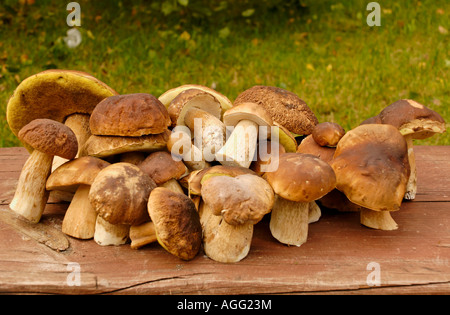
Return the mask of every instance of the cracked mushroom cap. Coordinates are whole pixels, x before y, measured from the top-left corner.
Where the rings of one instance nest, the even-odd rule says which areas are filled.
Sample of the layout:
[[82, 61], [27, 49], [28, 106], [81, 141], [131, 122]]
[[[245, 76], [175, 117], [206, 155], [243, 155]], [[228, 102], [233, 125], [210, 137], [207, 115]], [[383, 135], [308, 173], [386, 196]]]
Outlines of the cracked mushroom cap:
[[315, 126], [313, 130], [312, 135], [316, 143], [320, 145], [320, 146], [335, 147], [339, 141], [343, 136], [345, 134], [345, 130], [338, 124], [333, 122], [323, 122]]
[[274, 193], [270, 185], [262, 178], [256, 175], [249, 174], [245, 174], [234, 177], [226, 176], [213, 176], [202, 183], [201, 193], [203, 200], [210, 208], [214, 215], [222, 216], [227, 223], [233, 225], [239, 225], [248, 223], [255, 224], [262, 220], [263, 216], [271, 211], [274, 203]]
[[393, 103], [384, 109], [376, 116], [366, 120], [360, 125], [367, 124], [371, 124], [376, 123], [393, 125], [399, 130], [402, 135], [412, 135], [413, 139], [425, 139], [437, 133], [444, 133], [446, 130], [446, 125], [444, 119], [436, 112], [413, 100], [403, 99]]
[[393, 125], [368, 124], [359, 126], [349, 131], [339, 142], [331, 165], [335, 172], [337, 180], [336, 188], [345, 194], [350, 201], [360, 206], [377, 211], [394, 211], [399, 209], [404, 196], [409, 175], [409, 167], [406, 141], [399, 131]]
[[285, 199], [298, 202], [309, 202], [314, 201], [322, 197], [336, 187], [336, 177], [333, 170], [330, 165], [314, 155], [298, 153], [284, 153], [279, 156], [279, 166], [277, 170], [273, 172], [268, 172], [263, 175], [272, 187], [275, 193]]
[[63, 164], [53, 171], [47, 180], [46, 187], [47, 190], [55, 190], [74, 191], [77, 186], [82, 184], [87, 185], [91, 185], [100, 171], [111, 164], [98, 158], [88, 156], [84, 156], [67, 162]]
[[291, 132], [300, 135], [308, 135], [312, 133], [313, 128], [318, 122], [316, 116], [303, 100], [301, 99], [295, 94], [291, 92], [280, 88], [267, 86], [255, 86], [246, 90], [239, 95], [234, 102], [234, 106], [241, 104], [239, 103], [249, 102], [256, 103], [263, 107], [271, 116], [273, 121], [283, 126]]
[[170, 125], [170, 119], [167, 110], [164, 106], [157, 98], [152, 95], [144, 93], [135, 93], [137, 94], [119, 95], [106, 98], [96, 106], [91, 115], [90, 122], [90, 127], [92, 134], [96, 135], [137, 137], [146, 135], [163, 133]]
[[177, 161], [172, 158], [171, 154], [165, 151], [158, 151], [152, 153], [148, 156], [141, 162], [138, 165], [139, 168], [153, 179], [158, 186], [171, 179], [178, 179], [184, 175], [187, 171], [187, 167], [185, 165], [182, 161]]
[[[70, 115], [76, 113], [90, 114], [101, 100], [113, 95], [117, 95], [117, 92], [96, 78], [84, 72], [67, 70], [47, 70], [31, 76], [21, 82], [14, 92], [7, 104], [7, 121], [12, 132], [17, 136], [22, 127], [35, 119], [44, 118], [62, 122]], [[26, 146], [29, 151], [31, 151], [30, 147]]]
[[103, 169], [99, 172], [91, 186], [89, 197], [90, 203], [97, 212], [100, 217], [112, 224], [119, 224], [138, 225], [149, 220], [147, 209], [147, 204], [150, 193], [156, 186], [153, 180], [136, 166], [129, 163], [122, 162], [120, 163], [112, 164]]
[[70, 128], [59, 122], [48, 119], [35, 119], [23, 127], [19, 132], [18, 137], [20, 141], [41, 152], [54, 156], [58, 156], [70, 160], [74, 159], [78, 151], [78, 144], [77, 139], [74, 133]]
[[221, 103], [211, 94], [202, 90], [196, 89], [194, 88], [185, 90], [178, 94], [170, 103], [167, 109], [171, 120], [172, 127], [185, 125], [185, 117], [190, 108], [197, 108], [209, 113], [219, 119], [221, 118], [221, 114], [222, 110]]
[[151, 193], [148, 202], [148, 211], [151, 219], [154, 224], [158, 243], [170, 253], [184, 260], [189, 260], [194, 258], [200, 249], [202, 241], [202, 230], [199, 215], [193, 202], [190, 198], [181, 193], [175, 192], [163, 187], [157, 187]]

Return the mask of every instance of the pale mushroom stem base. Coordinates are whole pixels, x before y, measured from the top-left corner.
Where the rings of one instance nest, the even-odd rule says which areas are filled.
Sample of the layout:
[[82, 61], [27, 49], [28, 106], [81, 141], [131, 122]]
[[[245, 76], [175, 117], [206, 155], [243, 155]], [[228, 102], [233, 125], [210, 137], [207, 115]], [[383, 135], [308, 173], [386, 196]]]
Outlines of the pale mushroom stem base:
[[62, 223], [62, 232], [70, 236], [80, 239], [90, 239], [94, 237], [97, 214], [90, 204], [89, 197], [90, 185], [80, 185], [75, 193], [74, 197], [67, 210]]
[[236, 126], [225, 144], [216, 155], [216, 159], [223, 165], [228, 166], [240, 166], [245, 168], [249, 168], [252, 161], [253, 161], [256, 151], [258, 134], [258, 125], [252, 121], [248, 120], [241, 120]]
[[131, 249], [138, 249], [148, 244], [156, 242], [157, 240], [155, 227], [153, 222], [147, 222], [137, 226], [131, 226], [129, 234], [131, 242]]
[[408, 159], [410, 167], [410, 174], [406, 187], [405, 199], [408, 200], [414, 200], [417, 192], [417, 176], [416, 167], [415, 154], [413, 148], [413, 140], [411, 135], [406, 135], [405, 139], [407, 143], [408, 153]]
[[306, 242], [308, 234], [309, 214], [310, 203], [306, 202], [296, 202], [287, 200], [277, 195], [271, 214], [270, 225], [270, 230], [273, 237], [283, 244], [300, 246]]
[[128, 225], [117, 224], [112, 224], [108, 222], [99, 216], [97, 216], [96, 224], [95, 229], [94, 239], [96, 243], [102, 246], [119, 245], [123, 245], [128, 241], [130, 226]]
[[380, 230], [395, 230], [399, 227], [392, 217], [389, 211], [376, 211], [365, 208], [362, 208], [360, 212], [360, 220], [361, 224], [367, 227]]
[[20, 175], [17, 188], [13, 199], [10, 204], [10, 209], [33, 223], [38, 223], [40, 220], [48, 200], [49, 193], [46, 189], [46, 181], [50, 174], [53, 160], [53, 156], [36, 150], [34, 150], [24, 165]]

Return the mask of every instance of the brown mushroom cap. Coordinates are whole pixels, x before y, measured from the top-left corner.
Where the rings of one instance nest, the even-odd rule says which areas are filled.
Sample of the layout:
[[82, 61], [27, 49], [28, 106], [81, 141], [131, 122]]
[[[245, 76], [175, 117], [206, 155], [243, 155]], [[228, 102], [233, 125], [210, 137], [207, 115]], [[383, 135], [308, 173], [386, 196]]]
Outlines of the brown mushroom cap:
[[331, 164], [336, 174], [337, 182], [336, 187], [345, 194], [350, 201], [365, 208], [381, 211], [393, 211], [399, 209], [406, 189], [406, 185], [409, 175], [409, 166], [407, 154], [407, 145], [405, 139], [395, 127], [390, 125], [369, 124], [359, 126], [349, 131], [339, 142]]
[[312, 129], [318, 122], [317, 118], [304, 101], [300, 99], [297, 95], [293, 93], [280, 88], [267, 86], [254, 86], [241, 93], [236, 99], [234, 103], [235, 106], [241, 103], [248, 102], [256, 103], [265, 108], [272, 117], [273, 121], [285, 127], [291, 132], [300, 135], [307, 135], [312, 133]]
[[152, 153], [148, 156], [141, 162], [138, 165], [139, 168], [153, 179], [157, 185], [159, 185], [171, 179], [178, 179], [187, 172], [187, 168], [182, 161], [177, 161], [172, 158], [171, 154], [165, 151], [158, 151]]
[[192, 200], [183, 194], [175, 192], [163, 187], [157, 187], [151, 193], [148, 202], [148, 211], [151, 219], [155, 226], [156, 234], [159, 244], [172, 254], [184, 260], [189, 260], [195, 257], [200, 249], [202, 241], [202, 229], [198, 212]]
[[44, 153], [55, 156], [59, 156], [63, 158], [71, 160], [77, 155], [78, 149], [78, 144], [76, 136], [70, 128], [59, 122], [48, 119], [35, 119], [23, 127], [19, 132], [18, 136], [20, 140], [37, 150]]
[[90, 120], [90, 126], [92, 134], [96, 135], [137, 137], [152, 134], [159, 134], [165, 131], [170, 125], [170, 119], [166, 108], [157, 98], [152, 95], [144, 93], [135, 93], [137, 94], [120, 95], [109, 97], [100, 102], [92, 112]]
[[446, 129], [445, 121], [438, 113], [413, 100], [403, 99], [398, 101], [397, 101], [385, 108], [376, 116], [368, 119], [361, 123], [361, 125], [377, 123], [394, 125], [399, 130], [402, 135], [412, 135], [413, 139], [424, 139], [429, 137], [436, 133], [443, 133]]
[[149, 220], [147, 209], [147, 204], [150, 193], [156, 186], [153, 180], [136, 166], [129, 163], [122, 162], [120, 163], [112, 164], [100, 171], [91, 186], [89, 197], [91, 204], [100, 217], [112, 224], [119, 224], [138, 225]]
[[171, 102], [167, 109], [171, 120], [172, 127], [175, 127], [176, 125], [183, 126], [185, 125], [184, 119], [186, 114], [190, 108], [194, 107], [202, 110], [209, 113], [219, 119], [221, 118], [221, 112], [222, 110], [220, 102], [211, 94], [207, 92], [197, 89], [187, 89], [182, 92], [175, 97]]
[[[96, 105], [105, 98], [117, 94], [117, 92], [99, 80], [84, 72], [58, 69], [59, 70], [47, 70], [31, 76], [21, 82], [12, 95], [7, 105], [7, 120], [12, 132], [17, 135], [21, 128], [30, 122], [35, 119], [44, 118], [51, 119], [62, 123], [66, 117], [74, 113], [81, 113], [90, 114]], [[25, 146], [30, 150], [32, 148]]]
[[222, 215], [224, 219], [228, 224], [237, 225], [249, 223], [256, 224], [262, 219], [264, 215], [270, 212], [274, 203], [274, 194], [270, 185], [262, 178], [256, 175], [245, 174], [234, 177], [226, 176], [215, 176], [208, 179], [202, 185], [201, 193], [203, 200], [211, 209], [215, 215]]
[[82, 148], [81, 155], [88, 155], [98, 157], [106, 157], [128, 152], [132, 152], [136, 151], [143, 152], [152, 152], [165, 149], [171, 133], [167, 128], [163, 133], [138, 137], [103, 136], [91, 135]]
[[304, 138], [300, 144], [299, 145], [296, 152], [299, 153], [309, 154], [314, 155], [318, 157], [322, 160], [328, 163], [330, 163], [333, 158], [336, 149], [333, 147], [321, 146], [317, 144], [313, 137], [313, 135], [311, 134]]
[[320, 146], [335, 147], [339, 141], [345, 133], [345, 131], [339, 124], [332, 122], [323, 122], [315, 126], [313, 130], [312, 135], [316, 143], [320, 145]]
[[330, 191], [336, 187], [336, 177], [333, 170], [330, 165], [314, 155], [298, 153], [284, 153], [279, 156], [279, 166], [277, 170], [273, 172], [268, 172], [263, 175], [272, 187], [275, 193], [287, 200], [299, 202], [310, 202], [319, 199]]

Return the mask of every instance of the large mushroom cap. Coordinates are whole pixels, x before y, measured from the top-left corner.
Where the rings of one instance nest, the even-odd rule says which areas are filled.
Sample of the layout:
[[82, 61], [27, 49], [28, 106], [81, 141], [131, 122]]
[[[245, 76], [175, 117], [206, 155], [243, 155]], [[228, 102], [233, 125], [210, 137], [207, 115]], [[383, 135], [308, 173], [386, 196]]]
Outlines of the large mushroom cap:
[[446, 125], [444, 120], [438, 113], [423, 105], [413, 100], [403, 99], [393, 103], [385, 108], [376, 116], [368, 119], [360, 124], [371, 124], [376, 123], [393, 125], [399, 130], [402, 135], [412, 135], [413, 139], [425, 139], [437, 133], [444, 133], [446, 129]]
[[99, 80], [88, 74], [83, 72], [66, 70], [47, 70], [29, 77], [20, 83], [9, 100], [7, 107], [7, 120], [12, 132], [17, 136], [21, 128], [33, 120], [40, 118], [48, 118], [62, 123], [66, 117], [74, 113], [83, 113], [90, 114], [98, 103], [105, 98], [117, 94], [117, 92]]
[[274, 194], [270, 185], [262, 178], [256, 175], [249, 174], [245, 174], [234, 177], [226, 176], [215, 176], [208, 179], [202, 184], [201, 193], [203, 200], [211, 209], [215, 215], [222, 215], [224, 219], [228, 224], [235, 225], [250, 223], [255, 224], [262, 220], [263, 216], [271, 211], [274, 201]]
[[359, 126], [349, 131], [339, 142], [331, 164], [336, 174], [337, 182], [336, 187], [346, 195], [351, 202], [371, 210], [386, 211], [393, 211], [399, 209], [404, 195], [409, 174], [409, 167], [407, 155], [407, 143], [396, 127], [390, 125], [368, 124]]
[[74, 158], [78, 151], [78, 144], [76, 136], [70, 128], [59, 122], [48, 119], [35, 119], [23, 127], [19, 132], [18, 136], [20, 140], [38, 151], [54, 156], [59, 156], [70, 160]]
[[147, 203], [150, 193], [156, 186], [153, 180], [136, 166], [132, 164], [122, 162], [120, 163], [112, 164], [100, 171], [91, 186], [89, 197], [92, 206], [102, 218], [112, 224], [119, 224], [138, 225], [148, 221]]
[[90, 126], [92, 134], [96, 135], [117, 136], [128, 136], [135, 137], [152, 134], [158, 134], [164, 132], [170, 125], [170, 119], [167, 110], [161, 102], [155, 97], [149, 94], [142, 93], [112, 96], [101, 101], [95, 108], [92, 113], [90, 120]]
[[317, 143], [314, 139], [312, 134], [304, 138], [297, 148], [297, 153], [301, 153], [314, 155], [318, 157], [322, 160], [328, 163], [332, 160], [334, 155], [335, 149], [335, 147], [322, 146]]
[[314, 155], [298, 153], [284, 153], [279, 156], [279, 165], [277, 170], [273, 172], [268, 172], [263, 175], [272, 187], [275, 193], [285, 199], [298, 202], [310, 202], [319, 199], [330, 191], [335, 188], [336, 182], [336, 177], [333, 170], [330, 165]]
[[312, 133], [312, 129], [318, 122], [317, 118], [304, 101], [295, 94], [280, 88], [267, 86], [254, 86], [241, 93], [236, 99], [234, 103], [235, 106], [241, 103], [248, 102], [256, 103], [264, 107], [272, 117], [273, 121], [285, 127], [291, 132], [300, 135], [308, 135]]
[[202, 241], [202, 230], [199, 215], [192, 200], [182, 193], [175, 192], [163, 187], [157, 187], [151, 193], [148, 202], [148, 211], [151, 219], [155, 226], [158, 242], [170, 253], [184, 260], [189, 260], [195, 257], [200, 249]]

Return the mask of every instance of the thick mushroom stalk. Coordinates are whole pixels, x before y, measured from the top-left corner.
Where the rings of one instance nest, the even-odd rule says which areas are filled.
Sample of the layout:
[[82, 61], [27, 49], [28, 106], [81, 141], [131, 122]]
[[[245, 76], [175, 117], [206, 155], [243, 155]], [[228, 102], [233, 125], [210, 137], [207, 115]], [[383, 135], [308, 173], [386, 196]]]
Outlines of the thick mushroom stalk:
[[35, 149], [31, 154], [24, 166], [21, 173], [15, 195], [10, 205], [11, 209], [31, 222], [35, 223], [39, 222], [48, 199], [49, 193], [46, 189], [46, 182], [51, 170], [53, 158], [56, 155], [69, 159], [73, 159], [77, 153], [78, 149], [77, 141], [73, 132], [66, 126], [61, 123], [47, 119], [36, 119], [23, 127], [19, 133], [19, 139]]
[[223, 119], [226, 126], [234, 126], [234, 129], [224, 146], [216, 153], [216, 158], [222, 165], [233, 166], [237, 166], [249, 168], [251, 163], [255, 159], [255, 155], [258, 141], [259, 126], [264, 126], [269, 129], [266, 134], [266, 138], [270, 136], [270, 128], [273, 124], [273, 121], [264, 108], [254, 103], [243, 103], [225, 112]]
[[316, 156], [299, 153], [285, 153], [280, 155], [278, 162], [279, 166], [277, 170], [273, 172], [266, 172], [264, 176], [272, 187], [277, 197], [271, 213], [270, 229], [273, 236], [280, 242], [284, 244], [291, 245], [300, 246], [307, 241], [308, 233], [308, 224], [317, 220], [320, 215], [312, 202], [322, 197], [335, 188], [336, 182], [336, 178], [333, 170], [330, 165]]
[[360, 223], [365, 226], [370, 228], [382, 230], [396, 230], [398, 227], [398, 225], [392, 217], [389, 211], [375, 211], [362, 207], [360, 211]]

